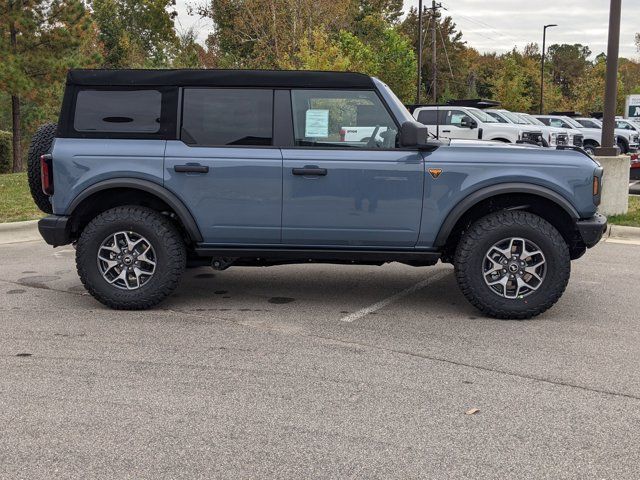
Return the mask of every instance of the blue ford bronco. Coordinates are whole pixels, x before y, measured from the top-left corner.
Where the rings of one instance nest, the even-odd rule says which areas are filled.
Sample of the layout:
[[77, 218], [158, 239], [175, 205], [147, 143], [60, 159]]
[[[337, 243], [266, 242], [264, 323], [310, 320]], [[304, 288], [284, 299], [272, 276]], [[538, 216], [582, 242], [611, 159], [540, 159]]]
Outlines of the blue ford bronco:
[[603, 169], [586, 153], [565, 146], [564, 150], [474, 142], [445, 142], [429, 137], [427, 127], [417, 122], [385, 83], [363, 74], [303, 71], [191, 70], [72, 70], [68, 74], [59, 123], [44, 125], [33, 138], [29, 154], [29, 175], [32, 194], [40, 209], [50, 214], [38, 223], [44, 241], [54, 246], [75, 244], [78, 276], [95, 299], [115, 309], [146, 309], [159, 303], [176, 288], [186, 267], [206, 264], [220, 270], [233, 266], [264, 266], [312, 262], [376, 265], [395, 261], [420, 268], [442, 261], [454, 264], [456, 279], [465, 297], [482, 312], [498, 318], [526, 319], [546, 311], [559, 299], [568, 284], [571, 263], [600, 241], [607, 219], [598, 213]]

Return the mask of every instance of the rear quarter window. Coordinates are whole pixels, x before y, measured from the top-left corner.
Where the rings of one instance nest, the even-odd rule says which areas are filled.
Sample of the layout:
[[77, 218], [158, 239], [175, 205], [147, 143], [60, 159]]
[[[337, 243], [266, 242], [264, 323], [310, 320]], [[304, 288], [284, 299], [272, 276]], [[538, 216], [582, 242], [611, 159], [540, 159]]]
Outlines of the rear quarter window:
[[77, 93], [74, 123], [74, 129], [79, 132], [132, 133], [156, 133], [160, 130], [162, 94], [157, 90], [105, 91], [85, 90]]
[[72, 97], [71, 106], [66, 115], [64, 107], [60, 122], [63, 136], [95, 138], [169, 139], [176, 137], [177, 104], [177, 87], [137, 88], [111, 87], [83, 87], [77, 89]]

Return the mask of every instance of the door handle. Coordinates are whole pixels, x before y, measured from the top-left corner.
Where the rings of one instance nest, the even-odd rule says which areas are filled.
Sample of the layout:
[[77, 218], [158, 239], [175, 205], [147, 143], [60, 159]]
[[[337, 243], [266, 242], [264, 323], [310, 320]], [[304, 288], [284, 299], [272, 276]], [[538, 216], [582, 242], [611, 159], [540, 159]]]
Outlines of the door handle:
[[302, 168], [293, 168], [292, 171], [293, 175], [304, 176], [327, 176], [327, 168], [321, 168], [314, 166], [306, 166]]
[[443, 133], [449, 133], [452, 131], [450, 130], [442, 130]]
[[197, 165], [188, 164], [186, 165], [174, 165], [174, 171], [180, 173], [208, 173], [209, 169], [209, 166]]

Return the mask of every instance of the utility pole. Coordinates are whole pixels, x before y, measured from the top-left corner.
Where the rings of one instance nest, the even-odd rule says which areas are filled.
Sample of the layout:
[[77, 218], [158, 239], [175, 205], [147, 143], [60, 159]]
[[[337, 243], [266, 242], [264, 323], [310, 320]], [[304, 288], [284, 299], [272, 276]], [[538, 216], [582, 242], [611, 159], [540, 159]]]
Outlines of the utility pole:
[[433, 103], [437, 103], [437, 42], [437, 29], [438, 27], [436, 15], [437, 13], [437, 8], [441, 8], [441, 4], [437, 5], [435, 1], [436, 0], [432, 0], [432, 18], [433, 22], [432, 31], [432, 72], [433, 78], [432, 91], [432, 95]]
[[[431, 68], [433, 77], [432, 82], [432, 96], [434, 103], [437, 101], [437, 52], [437, 31], [438, 25], [436, 22], [436, 17], [438, 9], [442, 8], [442, 4], [432, 0], [431, 13], [431, 18], [433, 21], [432, 38], [431, 42], [432, 50], [432, 64]], [[418, 53], [417, 51], [418, 61], [417, 90], [416, 97], [416, 104], [420, 104], [421, 98], [422, 74], [422, 68], [423, 64], [422, 60], [423, 46], [423, 16], [424, 11], [423, 6], [423, 0], [419, 0], [418, 7]]]
[[605, 156], [616, 156], [620, 153], [618, 147], [614, 145], [614, 135], [617, 91], [617, 78], [619, 47], [620, 24], [621, 12], [621, 0], [611, 0], [610, 7], [608, 42], [606, 65], [606, 75], [605, 98], [602, 135], [600, 147], [596, 148], [596, 155]]
[[544, 68], [546, 49], [546, 29], [551, 27], [555, 27], [559, 25], [553, 24], [547, 24], [549, 25], [544, 25], [543, 32], [542, 52], [541, 59], [541, 68], [540, 91], [540, 108], [539, 113], [541, 116], [544, 112], [543, 111], [544, 98], [543, 100], [544, 88]]
[[422, 62], [423, 40], [422, 29], [423, 31], [423, 4], [422, 0], [419, 0], [418, 15], [418, 66], [417, 85], [416, 104], [419, 105], [421, 98], [422, 71]]

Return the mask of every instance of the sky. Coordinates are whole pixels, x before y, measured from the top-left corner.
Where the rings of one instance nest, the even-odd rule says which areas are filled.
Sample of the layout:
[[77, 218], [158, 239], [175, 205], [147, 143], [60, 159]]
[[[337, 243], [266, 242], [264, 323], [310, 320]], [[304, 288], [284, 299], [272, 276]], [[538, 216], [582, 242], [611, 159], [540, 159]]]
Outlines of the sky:
[[[510, 50], [515, 46], [521, 48], [530, 42], [542, 43], [542, 29], [545, 24], [558, 24], [558, 27], [547, 29], [547, 45], [558, 43], [580, 43], [590, 47], [594, 56], [606, 51], [608, 23], [609, 0], [439, 0], [446, 9], [445, 14], [452, 16], [468, 45], [482, 52], [494, 52], [503, 53]], [[640, 32], [640, 0], [622, 0], [622, 13], [620, 43], [620, 56], [639, 59], [640, 55], [636, 50], [634, 42], [635, 33]], [[200, 0], [177, 0], [178, 22], [178, 29], [187, 29], [193, 26], [199, 35], [199, 40], [203, 41], [212, 27], [210, 22], [188, 14], [188, 5], [192, 5]], [[404, 0], [405, 10], [418, 5], [418, 0]], [[431, 5], [431, 0], [423, 0], [425, 5]]]

